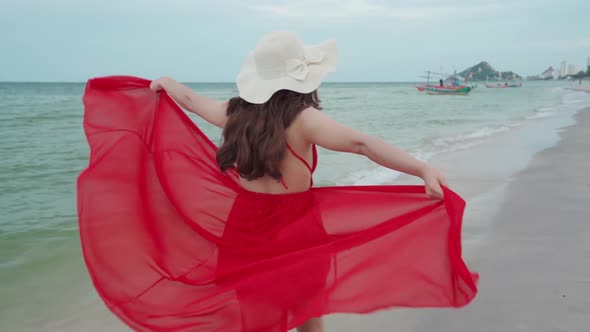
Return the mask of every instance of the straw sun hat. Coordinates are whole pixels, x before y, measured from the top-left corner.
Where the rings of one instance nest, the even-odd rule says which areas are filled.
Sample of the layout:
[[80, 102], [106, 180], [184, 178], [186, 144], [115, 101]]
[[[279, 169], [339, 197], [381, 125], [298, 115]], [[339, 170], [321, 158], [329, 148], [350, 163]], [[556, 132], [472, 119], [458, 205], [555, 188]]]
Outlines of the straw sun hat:
[[303, 93], [308, 93], [317, 89], [328, 72], [334, 71], [337, 63], [337, 50], [335, 41], [329, 40], [318, 45], [308, 46], [304, 45], [296, 34], [291, 32], [273, 32], [263, 37], [252, 52], [247, 57], [237, 77], [237, 85], [240, 97], [250, 103], [259, 104], [266, 103], [275, 92], [283, 89]]

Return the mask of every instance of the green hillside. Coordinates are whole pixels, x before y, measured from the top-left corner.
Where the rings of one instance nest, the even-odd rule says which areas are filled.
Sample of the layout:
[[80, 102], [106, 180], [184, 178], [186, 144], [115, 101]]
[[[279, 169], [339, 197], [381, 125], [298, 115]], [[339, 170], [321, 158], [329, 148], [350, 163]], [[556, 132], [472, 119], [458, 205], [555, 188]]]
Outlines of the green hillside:
[[478, 64], [458, 73], [459, 76], [466, 77], [471, 74], [470, 81], [483, 81], [490, 80], [488, 81], [511, 80], [520, 80], [523, 78], [521, 76], [511, 71], [505, 71], [503, 72], [495, 70], [488, 62], [483, 61]]

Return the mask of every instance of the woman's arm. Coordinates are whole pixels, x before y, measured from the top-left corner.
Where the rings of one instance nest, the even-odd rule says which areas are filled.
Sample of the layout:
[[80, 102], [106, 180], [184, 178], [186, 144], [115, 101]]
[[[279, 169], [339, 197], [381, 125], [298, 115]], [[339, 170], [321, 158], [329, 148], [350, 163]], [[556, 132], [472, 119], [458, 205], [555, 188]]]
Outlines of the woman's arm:
[[189, 111], [198, 115], [208, 122], [216, 126], [223, 128], [225, 125], [227, 118], [226, 112], [227, 106], [227, 102], [223, 102], [199, 95], [188, 87], [168, 77], [162, 77], [162, 78], [152, 81], [150, 88], [155, 91], [165, 90], [180, 106]]
[[434, 198], [442, 198], [443, 195], [441, 185], [447, 185], [443, 175], [439, 171], [425, 163], [416, 159], [405, 152], [379, 138], [364, 134], [352, 128], [343, 125], [333, 120], [323, 113], [313, 108], [309, 108], [300, 114], [300, 121], [305, 138], [310, 142], [331, 150], [354, 153], [366, 156], [373, 161], [387, 168], [420, 177], [424, 180], [427, 193]]

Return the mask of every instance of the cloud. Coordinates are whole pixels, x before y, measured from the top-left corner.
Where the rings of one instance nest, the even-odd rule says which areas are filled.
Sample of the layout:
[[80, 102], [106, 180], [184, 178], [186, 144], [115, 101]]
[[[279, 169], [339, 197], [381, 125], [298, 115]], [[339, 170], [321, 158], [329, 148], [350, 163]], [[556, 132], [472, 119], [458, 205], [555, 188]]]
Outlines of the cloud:
[[[144, 13], [172, 12], [183, 13], [194, 11], [196, 13], [202, 9], [212, 8], [216, 6], [220, 7], [224, 4], [210, 3], [202, 1], [186, 0], [169, 0], [165, 1], [159, 0], [111, 0], [91, 1], [69, 0], [54, 0], [50, 1], [40, 0], [21, 0], [19, 1], [12, 1], [2, 6], [2, 10], [10, 12], [10, 10], [19, 13], [35, 13], [60, 12], [67, 15], [78, 12], [101, 13], [117, 14], [118, 13], [132, 13], [138, 15]], [[224, 0], [229, 4], [237, 4], [236, 0]]]
[[452, 5], [446, 5], [434, 0], [416, 0], [412, 1], [392, 0], [300, 0], [296, 1], [282, 0], [220, 0], [212, 2], [189, 0], [169, 0], [164, 3], [160, 0], [106, 0], [89, 2], [76, 0], [54, 0], [49, 2], [44, 0], [21, 0], [10, 2], [3, 7], [4, 11], [11, 9], [15, 12], [37, 12], [41, 13], [52, 12], [72, 13], [76, 12], [116, 14], [121, 13], [132, 13], [136, 15], [147, 13], [192, 13], [196, 15], [208, 10], [222, 10], [226, 12], [239, 12], [245, 9], [258, 14], [262, 13], [274, 18], [283, 18], [300, 20], [307, 19], [330, 21], [350, 21], [359, 19], [382, 18], [396, 19], [402, 21], [416, 21], [452, 17], [467, 17], [491, 12], [507, 6], [495, 3], [490, 0], [455, 0]]
[[277, 15], [283, 15], [287, 16], [290, 14], [289, 11], [289, 7], [286, 5], [255, 5], [250, 7], [252, 9], [257, 10], [255, 11], [266, 12], [271, 13]]
[[338, 1], [328, 0], [321, 1], [304, 0], [294, 3], [288, 3], [275, 4], [263, 3], [246, 5], [251, 10], [264, 13], [278, 17], [296, 19], [314, 19], [334, 21], [345, 21], [362, 18], [387, 18], [405, 21], [413, 21], [452, 17], [462, 17], [473, 16], [498, 10], [506, 7], [493, 3], [483, 3], [475, 5], [471, 2], [460, 3], [456, 6], [442, 6], [437, 3], [419, 2], [420, 6], [409, 6], [390, 1], [362, 0], [344, 0]]

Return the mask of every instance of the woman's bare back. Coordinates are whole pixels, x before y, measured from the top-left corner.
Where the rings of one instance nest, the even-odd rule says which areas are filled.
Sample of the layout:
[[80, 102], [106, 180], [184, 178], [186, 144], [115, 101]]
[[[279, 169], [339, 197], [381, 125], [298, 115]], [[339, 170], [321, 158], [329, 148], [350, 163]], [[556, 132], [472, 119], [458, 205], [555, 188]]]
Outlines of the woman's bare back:
[[[285, 134], [287, 143], [291, 149], [285, 147], [285, 155], [280, 167], [283, 177], [281, 182], [267, 175], [251, 181], [240, 177], [239, 183], [241, 187], [249, 191], [256, 192], [274, 194], [283, 194], [288, 193], [303, 192], [309, 189], [312, 183], [312, 173], [309, 167], [313, 167], [314, 161], [313, 145], [306, 141], [303, 134], [299, 117], [298, 116], [287, 130]], [[296, 156], [300, 156], [304, 160], [306, 164], [301, 160]]]

